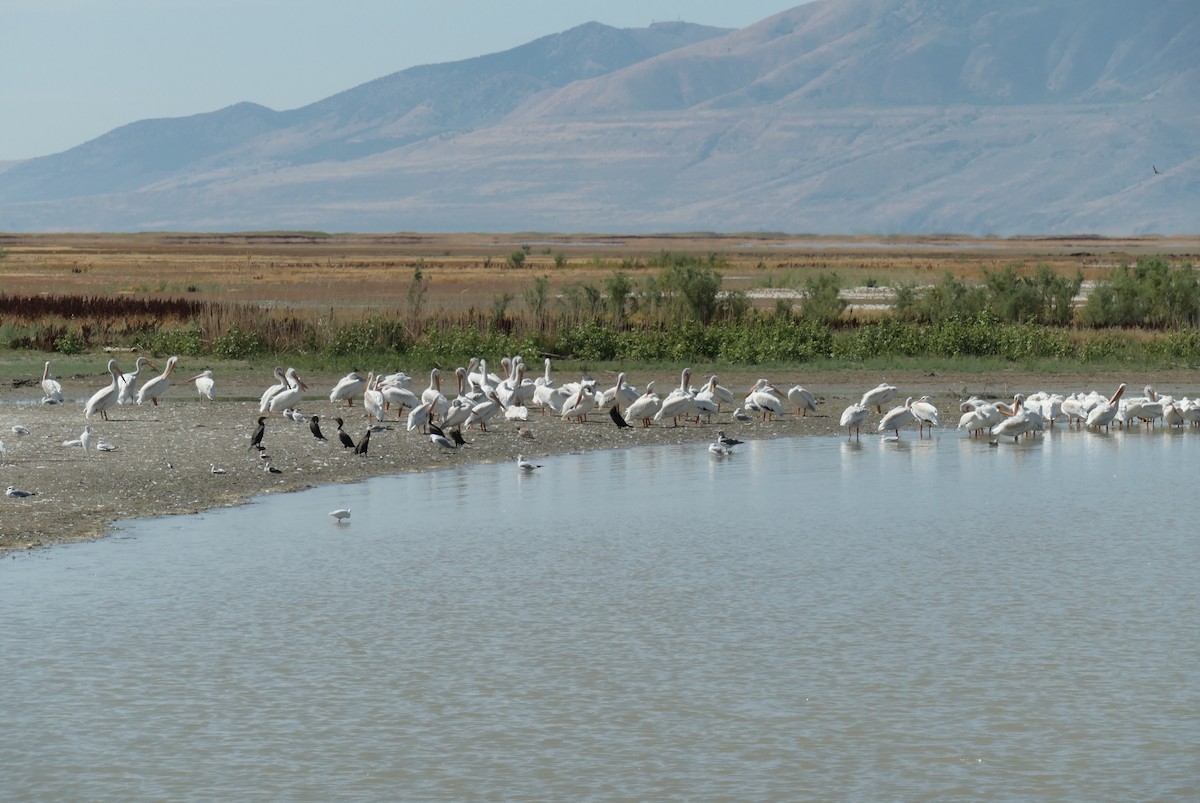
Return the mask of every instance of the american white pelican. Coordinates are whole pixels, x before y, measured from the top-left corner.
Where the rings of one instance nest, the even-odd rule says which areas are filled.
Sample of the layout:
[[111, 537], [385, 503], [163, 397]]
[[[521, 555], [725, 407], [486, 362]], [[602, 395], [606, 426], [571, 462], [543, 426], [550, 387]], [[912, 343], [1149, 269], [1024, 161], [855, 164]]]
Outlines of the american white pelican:
[[1034, 430], [1038, 428], [1041, 421], [1041, 414], [1034, 415], [1034, 411], [1025, 406], [1025, 397], [1021, 394], [1017, 394], [1014, 401], [1014, 412], [992, 428], [991, 433], [996, 439], [1011, 436], [1015, 443], [1021, 435]]
[[440, 370], [435, 367], [430, 371], [430, 383], [427, 389], [421, 393], [421, 403], [431, 403], [430, 420], [443, 417], [448, 409], [449, 402], [441, 391], [441, 385]]
[[412, 409], [420, 405], [421, 401], [406, 385], [391, 383], [383, 380], [376, 383], [383, 396], [385, 409], [395, 406], [397, 410], [397, 419], [402, 415], [405, 409]]
[[79, 439], [80, 441], [80, 445], [85, 452], [89, 451], [92, 443], [92, 431], [90, 425], [85, 425]]
[[112, 377], [110, 385], [95, 392], [89, 399], [84, 408], [85, 418], [89, 419], [98, 411], [104, 420], [108, 420], [107, 415], [107, 409], [116, 404], [121, 375], [115, 359], [109, 359], [108, 364], [108, 371]]
[[430, 421], [433, 402], [429, 401], [418, 405], [411, 410], [407, 418], [407, 431], [412, 431], [420, 427], [423, 431]]
[[5, 494], [8, 498], [24, 498], [36, 495], [36, 492], [32, 492], [18, 489], [14, 486], [11, 485], [7, 487]]
[[889, 401], [895, 397], [897, 393], [897, 388], [886, 383], [880, 383], [878, 386], [865, 392], [861, 400], [861, 404], [868, 407], [873, 406], [877, 407], [877, 412], [882, 412], [881, 405], [885, 402]]
[[338, 524], [340, 524], [349, 520], [351, 516], [351, 511], [350, 507], [345, 509], [339, 509], [332, 511], [330, 511], [328, 515], [334, 518]]
[[745, 398], [746, 406], [757, 410], [762, 413], [763, 421], [768, 420], [771, 415], [782, 417], [785, 413], [782, 401], [776, 394], [776, 390], [766, 379], [759, 379]]
[[543, 466], [540, 464], [536, 464], [528, 460], [522, 455], [518, 455], [516, 461], [518, 469], [522, 472], [526, 473], [530, 473]]
[[277, 366], [273, 371], [277, 382], [266, 389], [260, 398], [259, 413], [265, 413], [269, 412], [269, 404], [271, 399], [279, 393], [288, 388], [288, 381], [282, 368]]
[[924, 395], [918, 400], [914, 402], [911, 407], [912, 414], [919, 424], [919, 434], [923, 432], [926, 425], [931, 429], [935, 426], [940, 426], [940, 417], [937, 409], [928, 395]]
[[678, 418], [689, 416], [695, 410], [694, 400], [689, 387], [691, 372], [691, 368], [684, 368], [681, 373], [680, 387], [674, 389], [662, 400], [659, 408], [653, 417], [653, 421], [661, 421], [668, 417], [672, 418], [674, 426], [678, 426]]
[[174, 369], [179, 357], [173, 355], [167, 360], [165, 368], [161, 374], [143, 383], [136, 395], [136, 402], [139, 406], [148, 399], [154, 407], [158, 405], [157, 399], [169, 386], [169, 378]]
[[588, 414], [596, 409], [597, 405], [594, 388], [590, 384], [580, 383], [578, 389], [567, 399], [563, 402], [560, 415], [563, 421], [572, 419], [579, 423], [586, 422]]
[[960, 417], [958, 428], [967, 430], [971, 438], [986, 428], [990, 432], [992, 428], [1003, 421], [1006, 415], [997, 405], [980, 400], [976, 400]]
[[1085, 426], [1098, 428], [1102, 427], [1107, 430], [1110, 426], [1118, 411], [1118, 403], [1126, 388], [1126, 384], [1122, 382], [1112, 397], [1105, 401], [1098, 403], [1088, 414]]
[[215, 381], [213, 373], [209, 368], [205, 370], [189, 379], [189, 381], [194, 382], [197, 392], [201, 399], [206, 399], [210, 401], [215, 401]]
[[338, 381], [330, 392], [329, 401], [335, 403], [344, 399], [348, 406], [353, 406], [353, 397], [368, 389], [368, 381], [359, 375], [356, 371], [352, 371]]
[[603, 391], [599, 400], [599, 406], [607, 407], [615, 404], [619, 412], [621, 408], [630, 405], [641, 396], [636, 389], [627, 383], [625, 372], [620, 372], [613, 387]]
[[860, 437], [862, 424], [866, 421], [869, 415], [869, 407], [859, 402], [847, 406], [841, 415], [840, 422], [840, 426], [847, 428], [848, 439], [852, 429], [856, 435]]
[[1155, 420], [1163, 417], [1164, 411], [1164, 405], [1153, 387], [1148, 385], [1144, 389], [1144, 395], [1138, 398], [1126, 400], [1124, 412], [1126, 421], [1131, 423], [1134, 418], [1138, 419], [1151, 426]]
[[911, 409], [913, 398], [909, 396], [904, 405], [895, 407], [888, 411], [881, 420], [878, 426], [878, 432], [894, 431], [897, 438], [899, 437], [899, 428], [911, 424], [916, 420]]
[[639, 420], [644, 428], [650, 426], [651, 420], [661, 407], [661, 398], [653, 391], [654, 381], [647, 382], [645, 392], [627, 408], [626, 413], [627, 420]]
[[482, 431], [487, 431], [487, 422], [498, 412], [502, 409], [502, 405], [494, 389], [490, 389], [487, 393], [487, 398], [473, 406], [470, 414], [464, 423], [465, 427], [477, 423]]
[[797, 407], [797, 411], [804, 416], [810, 411], [815, 412], [817, 408], [817, 401], [815, 395], [807, 389], [799, 385], [796, 385], [788, 390], [787, 395], [789, 402]]
[[307, 386], [299, 377], [295, 369], [290, 366], [285, 373], [285, 378], [289, 387], [274, 394], [268, 401], [268, 412], [273, 413], [280, 412], [289, 407], [294, 407], [302, 398]]
[[383, 393], [378, 389], [377, 380], [373, 374], [369, 372], [363, 393], [363, 404], [369, 418], [372, 417], [381, 422], [385, 415], [385, 401]]
[[718, 413], [720, 402], [716, 394], [716, 388], [718, 384], [718, 377], [714, 374], [701, 390], [693, 395], [693, 401], [694, 409], [697, 414], [697, 424], [701, 415], [705, 416], [705, 421], [710, 421], [712, 415]]
[[138, 385], [139, 376], [144, 367], [148, 365], [155, 370], [159, 370], [146, 356], [140, 356], [136, 359], [134, 371], [126, 372], [121, 375], [121, 383], [116, 404], [122, 405], [134, 404]]
[[504, 416], [507, 421], [519, 421], [523, 422], [528, 420], [528, 410], [526, 406], [522, 404], [512, 404], [504, 408]]
[[58, 381], [50, 376], [50, 361], [45, 361], [44, 370], [41, 386], [43, 390], [43, 403], [63, 403], [64, 397], [61, 385]]
[[450, 404], [442, 420], [441, 425], [447, 428], [460, 426], [466, 423], [476, 402], [465, 396], [457, 396]]

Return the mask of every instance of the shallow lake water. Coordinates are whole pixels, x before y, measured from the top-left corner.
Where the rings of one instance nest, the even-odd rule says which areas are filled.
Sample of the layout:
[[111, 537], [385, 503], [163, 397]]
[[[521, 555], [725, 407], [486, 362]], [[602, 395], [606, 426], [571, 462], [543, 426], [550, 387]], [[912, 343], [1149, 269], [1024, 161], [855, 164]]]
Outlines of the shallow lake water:
[[[6, 557], [0, 562], [2, 799], [25, 800], [1193, 800], [1200, 797], [1200, 558], [1190, 477], [1200, 455], [1200, 432], [1058, 432], [1029, 443], [989, 445], [947, 432], [899, 440], [822, 438], [749, 442], [721, 460], [695, 445], [542, 458], [543, 469], [524, 477], [511, 464], [467, 467], [262, 498], [242, 508], [130, 523], [103, 541]], [[350, 506], [350, 523], [338, 525], [326, 513]]]

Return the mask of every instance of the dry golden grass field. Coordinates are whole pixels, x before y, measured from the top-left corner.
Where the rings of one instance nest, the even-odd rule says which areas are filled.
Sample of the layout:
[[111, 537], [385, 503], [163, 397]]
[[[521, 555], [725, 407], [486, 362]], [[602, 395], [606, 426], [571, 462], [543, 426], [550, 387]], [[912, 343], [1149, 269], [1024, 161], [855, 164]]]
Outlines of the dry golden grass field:
[[661, 253], [715, 254], [726, 261], [723, 289], [748, 291], [760, 306], [773, 307], [769, 289], [801, 287], [812, 272], [836, 271], [844, 288], [886, 287], [899, 282], [934, 283], [947, 271], [965, 280], [981, 278], [982, 271], [1013, 267], [1019, 271], [1045, 265], [1070, 276], [1081, 270], [1086, 281], [1101, 278], [1113, 267], [1152, 255], [1192, 263], [1200, 253], [1200, 236], [1110, 239], [1093, 237], [985, 239], [931, 236], [886, 238], [767, 235], [760, 234], [623, 236], [582, 234], [403, 234], [375, 235], [269, 232], [232, 234], [0, 234], [0, 291], [11, 294], [67, 294], [163, 297], [304, 307], [403, 309], [415, 268], [420, 267], [427, 286], [426, 309], [449, 311], [486, 310], [497, 296], [508, 293], [517, 298], [534, 277], [548, 277], [552, 294], [574, 283], [600, 283], [618, 269], [635, 281], [658, 270], [645, 264]]

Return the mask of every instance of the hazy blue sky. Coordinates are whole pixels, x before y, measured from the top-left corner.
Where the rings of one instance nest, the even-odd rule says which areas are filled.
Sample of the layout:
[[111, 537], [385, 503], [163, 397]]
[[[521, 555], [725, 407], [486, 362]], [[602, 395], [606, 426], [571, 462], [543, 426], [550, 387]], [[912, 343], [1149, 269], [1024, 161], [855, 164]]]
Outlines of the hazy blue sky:
[[0, 161], [44, 155], [65, 150], [126, 123], [147, 118], [180, 116], [214, 110], [241, 101], [253, 101], [278, 110], [298, 107], [359, 84], [414, 65], [451, 61], [498, 51], [593, 20], [619, 27], [642, 27], [654, 21], [680, 20], [725, 27], [741, 27], [800, 4], [802, 0], [355, 0], [342, 3], [325, 0], [0, 0], [0, 25], [5, 37], [0, 53]]

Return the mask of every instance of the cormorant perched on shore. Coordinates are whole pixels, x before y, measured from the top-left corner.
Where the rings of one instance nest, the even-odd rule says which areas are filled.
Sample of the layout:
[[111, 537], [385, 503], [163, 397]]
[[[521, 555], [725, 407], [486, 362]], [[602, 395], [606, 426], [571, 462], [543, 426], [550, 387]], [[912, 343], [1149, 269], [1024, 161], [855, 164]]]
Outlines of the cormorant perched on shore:
[[609, 409], [609, 413], [612, 420], [618, 429], [625, 428], [629, 428], [629, 425], [619, 412], [618, 407], [615, 405]]
[[371, 431], [368, 429], [353, 451], [357, 455], [366, 455], [368, 452]]
[[326, 439], [319, 427], [319, 415], [313, 415], [309, 421], [309, 428], [315, 438], [321, 441], [325, 441]]
[[250, 449], [257, 449], [261, 451], [266, 448], [261, 445], [265, 432], [265, 417], [258, 417], [257, 427], [251, 437]]
[[343, 430], [344, 422], [342, 418], [339, 417], [334, 419], [337, 424], [337, 428], [339, 440], [344, 448], [355, 448], [355, 444], [349, 435]]

